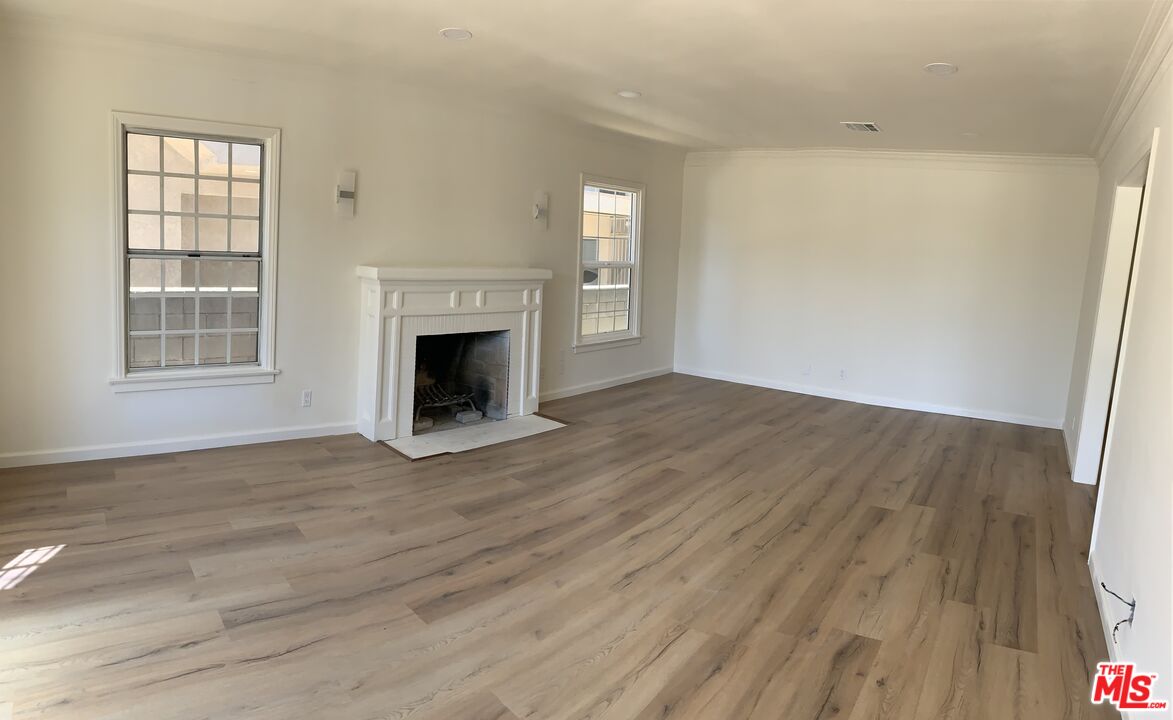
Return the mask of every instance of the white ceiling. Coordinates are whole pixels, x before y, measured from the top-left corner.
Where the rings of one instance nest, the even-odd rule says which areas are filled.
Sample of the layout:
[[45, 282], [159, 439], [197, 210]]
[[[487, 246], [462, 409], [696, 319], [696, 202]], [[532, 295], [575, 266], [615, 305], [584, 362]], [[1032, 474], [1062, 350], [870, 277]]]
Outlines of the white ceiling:
[[[240, 49], [342, 67], [373, 67], [396, 79], [570, 116], [593, 124], [696, 148], [843, 147], [962, 150], [1087, 155], [1155, 0], [423, 0], [0, 0], [0, 7], [89, 27], [184, 44]], [[476, 37], [467, 43], [441, 40], [437, 30], [447, 26], [468, 27]], [[920, 70], [930, 61], [953, 61], [962, 71], [944, 79]], [[839, 128], [842, 120], [876, 121], [884, 130], [876, 136]], [[635, 88], [645, 95], [635, 102], [614, 96], [620, 88]]]

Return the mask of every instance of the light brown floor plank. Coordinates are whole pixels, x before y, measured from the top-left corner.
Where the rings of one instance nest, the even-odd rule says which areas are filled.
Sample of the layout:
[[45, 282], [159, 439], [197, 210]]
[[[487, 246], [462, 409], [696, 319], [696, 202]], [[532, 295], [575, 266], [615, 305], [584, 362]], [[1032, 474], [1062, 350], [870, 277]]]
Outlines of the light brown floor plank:
[[1071, 484], [1057, 431], [860, 405], [678, 375], [666, 376], [545, 404], [542, 411], [571, 423], [558, 431], [475, 451], [412, 463], [355, 435], [147, 457], [0, 471], [0, 548], [5, 562], [28, 548], [64, 544], [59, 554], [0, 596], [0, 708], [18, 720], [250, 718], [473, 720], [786, 720], [1101, 719], [1113, 712], [1087, 703], [1090, 669], [1106, 655], [1085, 561], [1095, 494]]

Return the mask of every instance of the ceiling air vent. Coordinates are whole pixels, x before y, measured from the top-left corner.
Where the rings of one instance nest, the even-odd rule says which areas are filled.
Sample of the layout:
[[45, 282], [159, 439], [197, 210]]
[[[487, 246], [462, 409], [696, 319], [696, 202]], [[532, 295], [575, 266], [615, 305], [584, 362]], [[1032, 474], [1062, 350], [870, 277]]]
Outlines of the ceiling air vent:
[[846, 121], [839, 124], [850, 130], [860, 132], [866, 132], [875, 133], [880, 132], [880, 129], [876, 123], [872, 122], [854, 122]]

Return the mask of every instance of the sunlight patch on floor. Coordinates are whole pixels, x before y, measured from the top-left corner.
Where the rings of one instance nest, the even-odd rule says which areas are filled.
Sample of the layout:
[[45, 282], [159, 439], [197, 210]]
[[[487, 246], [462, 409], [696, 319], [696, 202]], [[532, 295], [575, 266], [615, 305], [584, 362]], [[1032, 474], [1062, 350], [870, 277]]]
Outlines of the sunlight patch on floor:
[[27, 549], [11, 560], [0, 571], [0, 591], [12, 589], [18, 585], [38, 568], [50, 560], [66, 546], [62, 545], [40, 547]]

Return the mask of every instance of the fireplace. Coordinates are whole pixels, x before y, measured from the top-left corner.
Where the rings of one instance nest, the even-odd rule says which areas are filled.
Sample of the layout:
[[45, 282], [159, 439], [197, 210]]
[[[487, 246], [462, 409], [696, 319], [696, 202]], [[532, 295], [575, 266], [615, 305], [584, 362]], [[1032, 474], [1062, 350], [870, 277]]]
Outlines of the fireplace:
[[[527, 268], [411, 268], [359, 266], [361, 285], [357, 424], [360, 433], [372, 440], [393, 441], [416, 434], [416, 417], [434, 416], [432, 428], [419, 428], [422, 434], [441, 429], [436, 419], [454, 420], [457, 412], [474, 411], [462, 418], [469, 421], [479, 411], [488, 425], [482, 429], [498, 435], [517, 418], [533, 414], [538, 409], [543, 285], [553, 275], [548, 270]], [[441, 404], [445, 397], [469, 395], [468, 402], [460, 400], [454, 405]], [[435, 402], [432, 407], [421, 408], [416, 399], [422, 393]], [[428, 386], [432, 389], [421, 393], [417, 388]]]
[[426, 335], [416, 337], [413, 435], [472, 424], [504, 420], [508, 413], [509, 363], [509, 330]]

